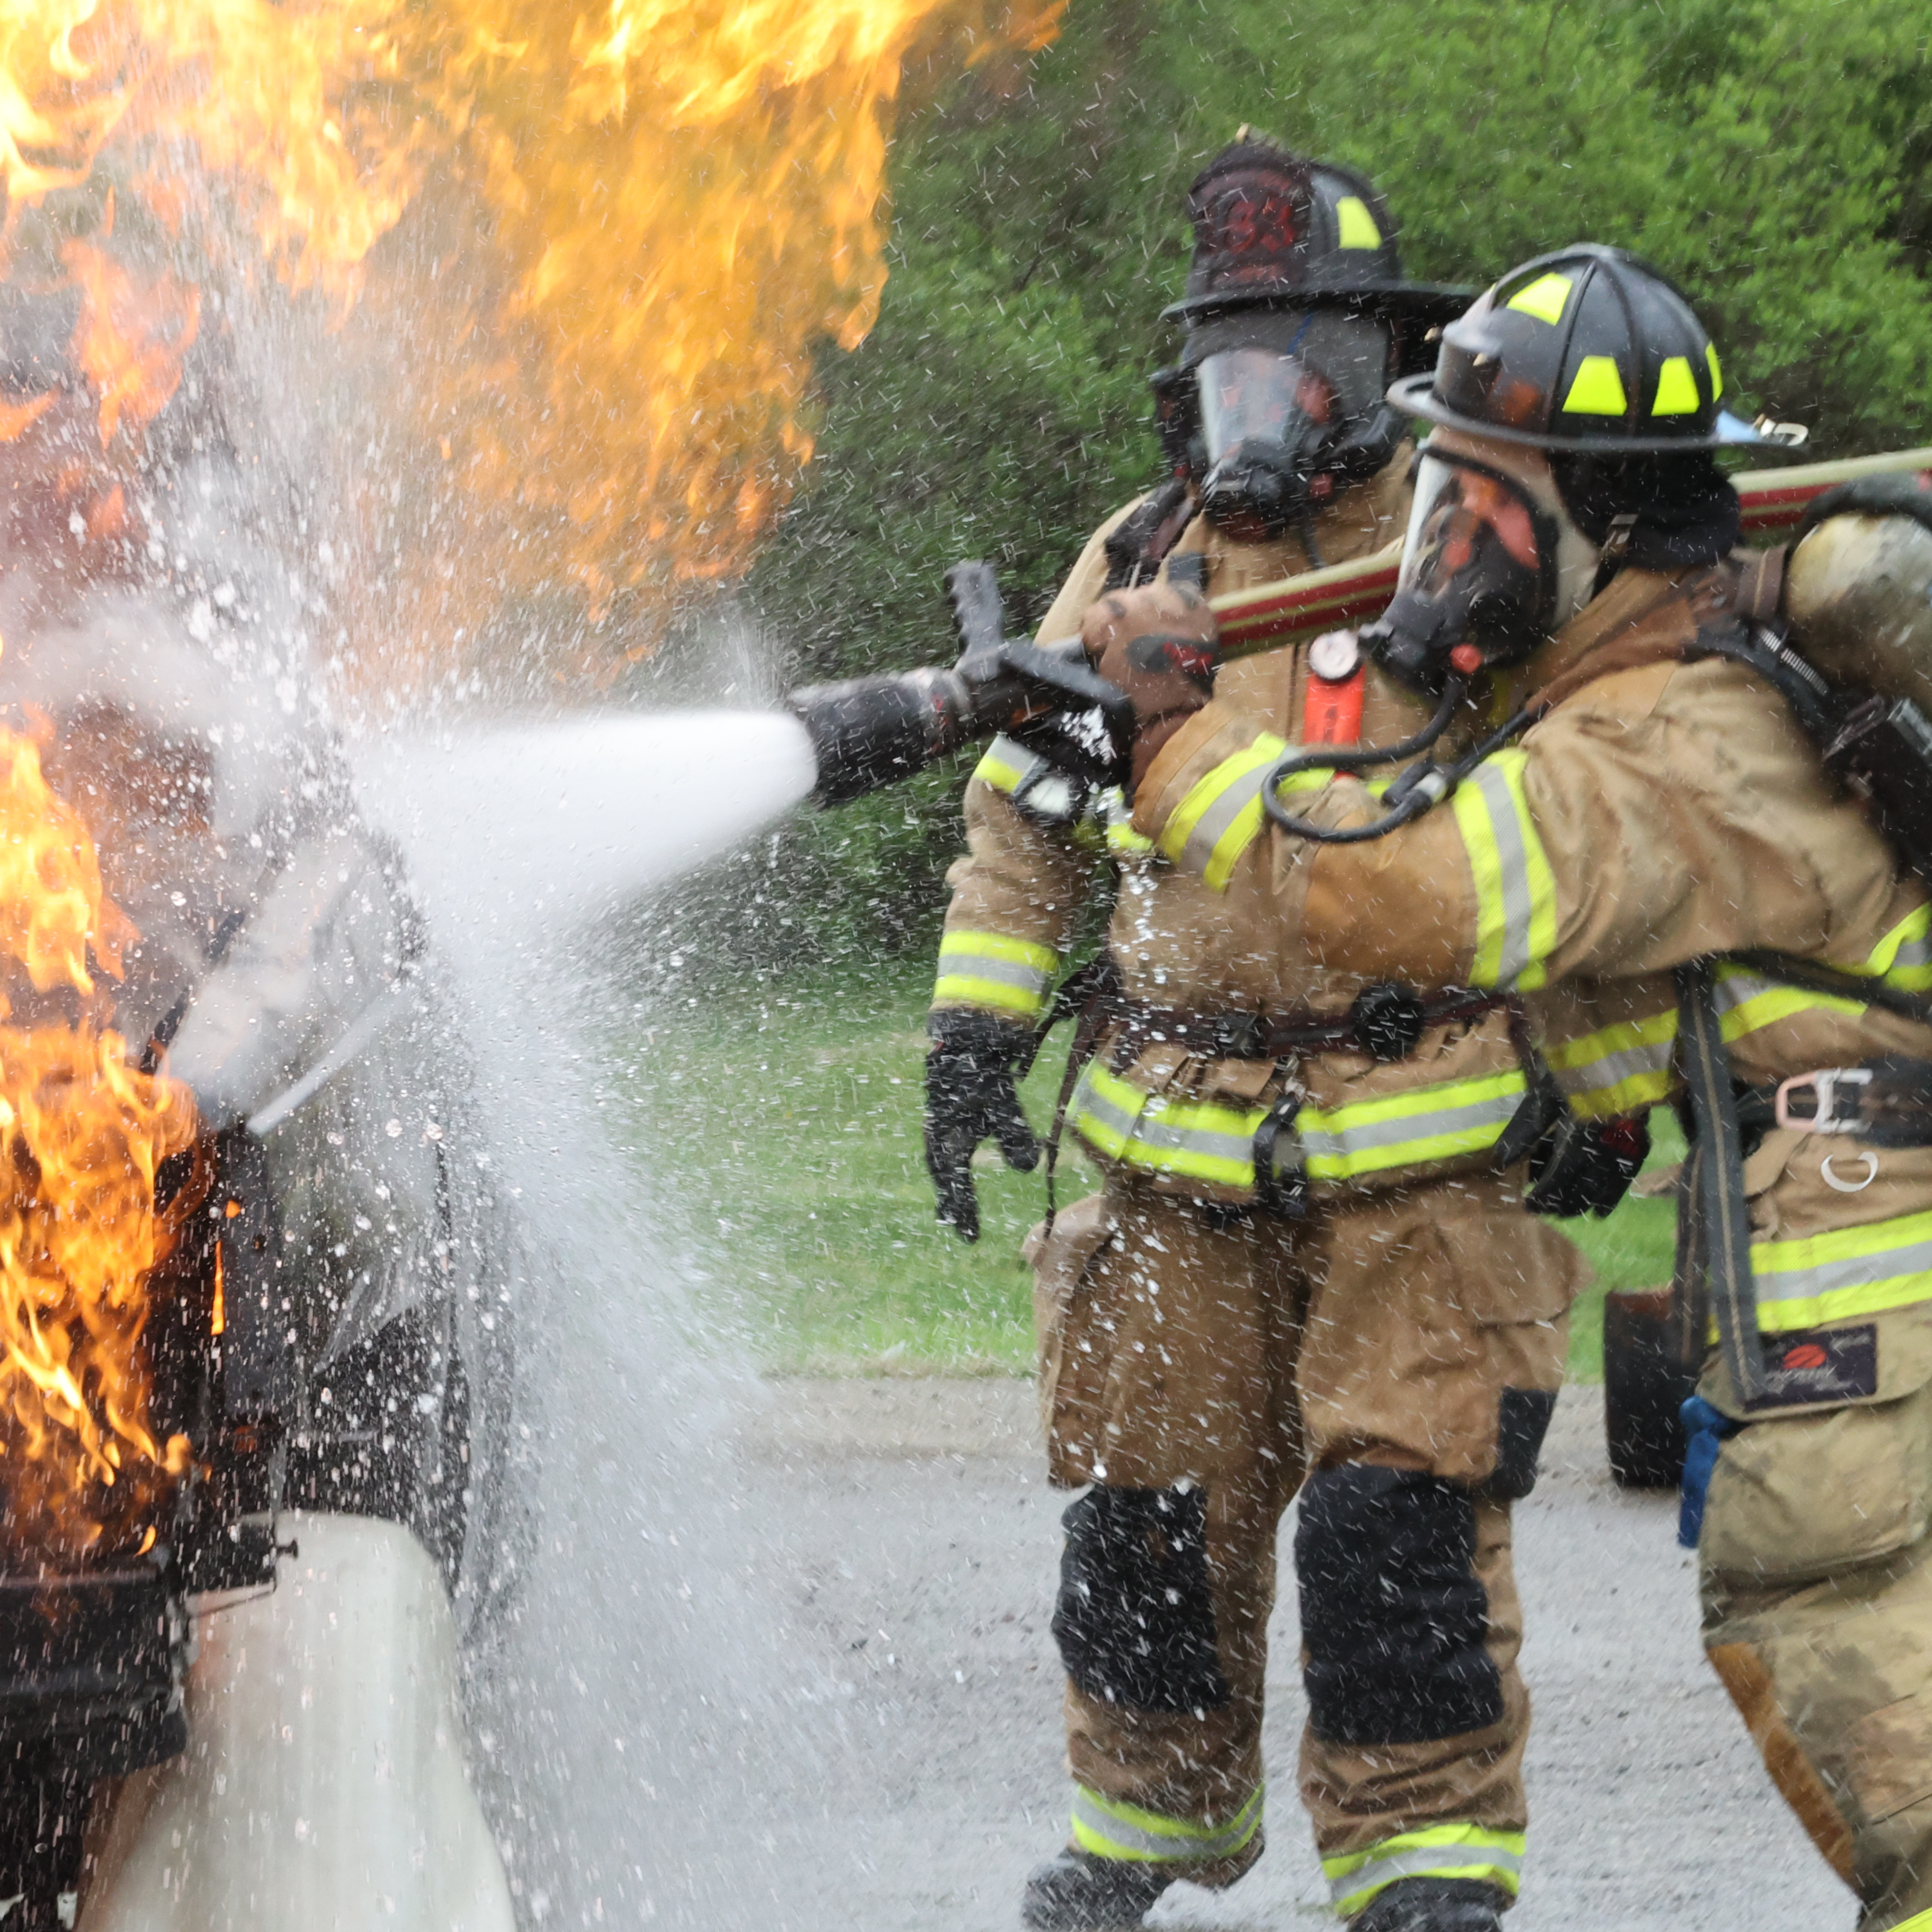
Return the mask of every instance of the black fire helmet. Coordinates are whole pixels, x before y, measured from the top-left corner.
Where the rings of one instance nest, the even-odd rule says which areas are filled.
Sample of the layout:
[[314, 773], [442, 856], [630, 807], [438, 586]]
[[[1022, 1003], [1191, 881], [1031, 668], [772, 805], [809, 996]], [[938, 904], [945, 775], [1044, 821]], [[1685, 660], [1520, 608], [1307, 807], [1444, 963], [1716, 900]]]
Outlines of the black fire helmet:
[[1449, 323], [1468, 306], [1474, 290], [1412, 282], [1402, 276], [1391, 215], [1368, 178], [1345, 166], [1299, 156], [1245, 130], [1209, 162], [1191, 185], [1187, 206], [1196, 238], [1184, 298], [1164, 312], [1164, 318], [1196, 326], [1239, 310], [1264, 306], [1299, 310], [1337, 307], [1414, 326], [1401, 334], [1418, 345], [1429, 329]]
[[1397, 382], [1388, 400], [1405, 413], [1466, 432], [1550, 450], [1608, 456], [1637, 456], [1713, 450], [1721, 445], [1770, 442], [1720, 406], [1724, 380], [1716, 349], [1684, 296], [1662, 272], [1630, 253], [1600, 244], [1580, 244], [1533, 260], [1505, 275], [1444, 332], [1435, 373]]

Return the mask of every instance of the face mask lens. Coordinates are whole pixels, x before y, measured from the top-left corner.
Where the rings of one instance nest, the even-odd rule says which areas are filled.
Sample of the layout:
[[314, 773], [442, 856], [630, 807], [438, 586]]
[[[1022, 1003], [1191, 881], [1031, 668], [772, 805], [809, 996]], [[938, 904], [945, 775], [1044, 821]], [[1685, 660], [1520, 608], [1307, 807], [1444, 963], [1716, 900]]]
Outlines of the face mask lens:
[[1247, 347], [1222, 351], [1204, 358], [1198, 368], [1202, 430], [1210, 463], [1251, 441], [1289, 446], [1300, 440], [1305, 428], [1325, 429], [1334, 416], [1334, 394], [1325, 380], [1299, 359], [1267, 348]]
[[1526, 580], [1533, 585], [1543, 574], [1536, 518], [1528, 498], [1499, 476], [1424, 454], [1419, 463], [1402, 575], [1402, 586], [1432, 601], [1444, 601], [1459, 585], [1468, 593], [1508, 589]]

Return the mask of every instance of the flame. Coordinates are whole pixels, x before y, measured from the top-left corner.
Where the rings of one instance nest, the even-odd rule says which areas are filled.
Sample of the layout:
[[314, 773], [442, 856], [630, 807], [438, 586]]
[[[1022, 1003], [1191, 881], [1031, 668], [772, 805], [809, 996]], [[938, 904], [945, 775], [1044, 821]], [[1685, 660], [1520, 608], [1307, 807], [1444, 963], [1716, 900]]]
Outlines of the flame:
[[[542, 0], [11, 0], [0, 21], [0, 245], [14, 278], [83, 292], [69, 354], [88, 379], [103, 446], [142, 429], [174, 392], [204, 315], [200, 292], [235, 271], [234, 236], [292, 289], [318, 289], [344, 317], [376, 276], [384, 354], [400, 349], [402, 394], [384, 388], [440, 494], [473, 512], [464, 562], [424, 549], [404, 571], [501, 596], [568, 580], [598, 608], [620, 588], [674, 602], [676, 586], [739, 572], [812, 454], [808, 398], [815, 346], [827, 338], [849, 350], [872, 327], [883, 287], [886, 154], [905, 71], [940, 54], [975, 64], [997, 48], [1031, 52], [1053, 38], [1065, 2], [952, 0], [607, 0], [589, 12]], [[0, 404], [0, 440], [25, 433], [35, 399]]]
[[[134, 928], [104, 892], [95, 847], [78, 814], [48, 788], [32, 739], [0, 728], [0, 951], [15, 992], [76, 995], [74, 1022], [0, 1026], [0, 1491], [4, 1491], [10, 1544], [48, 1555], [80, 1555], [103, 1542], [132, 1540], [190, 1456], [185, 1437], [158, 1443], [147, 1424], [149, 1380], [141, 1344], [148, 1312], [148, 1277], [172, 1246], [174, 1226], [155, 1207], [155, 1180], [161, 1161], [194, 1145], [196, 1115], [187, 1089], [131, 1064], [122, 1036], [100, 1022], [103, 996], [94, 968], [116, 979]], [[14, 1000], [0, 992], [0, 1016], [12, 1016]]]
[[[969, 40], [983, 46], [976, 10], [937, 0], [610, 0], [601, 14], [572, 21], [566, 44], [532, 7], [508, 31], [524, 52], [513, 73], [481, 75], [474, 106], [497, 246], [515, 279], [496, 320], [515, 331], [518, 383], [491, 409], [466, 409], [460, 456], [473, 489], [557, 518], [572, 568], [595, 597], [614, 586], [718, 578], [740, 571], [812, 450], [803, 407], [819, 340], [854, 349], [873, 326], [884, 280], [884, 164], [902, 68], [936, 30], [967, 20]], [[1059, 7], [1013, 9], [995, 38], [1038, 40]]]
[[124, 412], [137, 428], [153, 420], [172, 398], [180, 379], [182, 361], [199, 329], [200, 291], [164, 271], [139, 279], [103, 250], [82, 242], [66, 244], [62, 255], [82, 294], [82, 308], [70, 347], [73, 356], [98, 397], [100, 439], [104, 446], [112, 442]]

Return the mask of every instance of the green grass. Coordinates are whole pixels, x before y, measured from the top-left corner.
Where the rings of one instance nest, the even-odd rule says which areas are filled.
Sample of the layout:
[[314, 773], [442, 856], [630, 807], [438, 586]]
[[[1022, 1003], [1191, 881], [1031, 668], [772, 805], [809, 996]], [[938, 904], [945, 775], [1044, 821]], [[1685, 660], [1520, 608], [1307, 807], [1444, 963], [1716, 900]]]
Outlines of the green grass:
[[[1558, 1224], [1587, 1256], [1596, 1271], [1596, 1282], [1578, 1300], [1573, 1310], [1569, 1359], [1570, 1372], [1574, 1379], [1596, 1382], [1602, 1378], [1603, 1300], [1610, 1288], [1662, 1286], [1671, 1278], [1674, 1256], [1675, 1209], [1672, 1196], [1646, 1199], [1630, 1196], [1606, 1218], [1585, 1217]], [[1652, 1169], [1681, 1158], [1684, 1150], [1681, 1134], [1672, 1117], [1660, 1109], [1651, 1116], [1654, 1146], [1648, 1166]]]
[[[785, 981], [670, 1008], [630, 1041], [633, 1076], [625, 1082], [638, 1158], [658, 1177], [659, 1199], [700, 1259], [702, 1315], [746, 1342], [772, 1372], [1026, 1372], [1032, 1365], [1030, 1279], [1018, 1249], [1045, 1208], [1042, 1175], [1013, 1174], [987, 1149], [977, 1157], [983, 1234], [971, 1246], [935, 1223], [920, 1144], [926, 972], [897, 962], [872, 974]], [[1609, 1220], [1565, 1224], [1598, 1270], [1598, 1284], [1579, 1304], [1573, 1326], [1572, 1372], [1584, 1380], [1600, 1377], [1602, 1295], [1605, 1288], [1662, 1282], [1671, 1271], [1671, 1202], [1630, 1199]], [[1041, 1131], [1050, 1123], [1065, 1053], [1063, 1031], [1024, 1088], [1028, 1116]], [[1068, 1136], [1059, 1160], [1062, 1204], [1090, 1190], [1094, 1178]], [[1680, 1150], [1660, 1132], [1658, 1160]], [[646, 1119], [674, 1126], [646, 1132]]]

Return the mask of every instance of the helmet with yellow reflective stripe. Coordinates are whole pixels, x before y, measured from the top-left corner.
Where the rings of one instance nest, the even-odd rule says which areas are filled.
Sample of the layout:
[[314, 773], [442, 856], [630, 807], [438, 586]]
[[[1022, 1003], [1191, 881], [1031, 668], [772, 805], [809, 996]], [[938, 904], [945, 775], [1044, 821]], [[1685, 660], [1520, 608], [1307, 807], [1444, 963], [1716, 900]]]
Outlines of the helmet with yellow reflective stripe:
[[1724, 380], [1717, 350], [1685, 296], [1663, 273], [1626, 250], [1582, 243], [1526, 262], [1501, 279], [1444, 332], [1435, 374], [1398, 382], [1388, 393], [1391, 404], [1414, 416], [1478, 435], [1557, 451], [1628, 455], [1708, 450], [1723, 445], [1768, 441], [1720, 406]]
[[1341, 165], [1297, 154], [1244, 128], [1191, 184], [1188, 205], [1196, 238], [1184, 299], [1164, 312], [1188, 330], [1179, 366], [1155, 376], [1162, 446], [1202, 514], [1235, 543], [1270, 542], [1298, 523], [1311, 562], [1319, 563], [1310, 517], [1315, 507], [1388, 466], [1407, 434], [1406, 423], [1384, 400], [1388, 382], [1432, 360], [1429, 332], [1462, 311], [1474, 291], [1412, 282], [1403, 278], [1391, 215], [1368, 178]]
[[1190, 186], [1188, 208], [1196, 236], [1184, 298], [1164, 312], [1164, 318], [1193, 324], [1256, 307], [1334, 308], [1388, 318], [1407, 318], [1424, 326], [1447, 322], [1468, 305], [1471, 289], [1413, 282], [1402, 275], [1393, 219], [1384, 200], [1366, 176], [1341, 164], [1297, 154], [1244, 127], [1233, 142], [1213, 158]]

